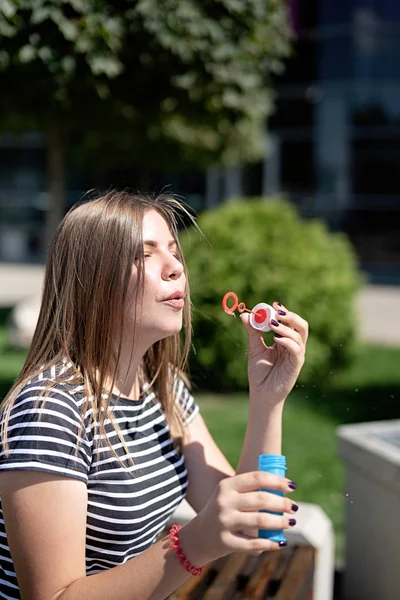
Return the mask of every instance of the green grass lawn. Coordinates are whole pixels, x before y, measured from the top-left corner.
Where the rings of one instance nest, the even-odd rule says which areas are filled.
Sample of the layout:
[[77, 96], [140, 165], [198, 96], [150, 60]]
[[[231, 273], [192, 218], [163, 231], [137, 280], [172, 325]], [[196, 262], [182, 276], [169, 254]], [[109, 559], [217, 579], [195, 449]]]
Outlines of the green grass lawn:
[[[343, 466], [337, 455], [336, 429], [339, 424], [395, 418], [399, 418], [400, 374], [400, 349], [389, 349], [367, 345], [361, 351], [351, 369], [342, 374], [333, 374], [323, 389], [312, 386], [297, 386], [287, 401], [284, 414], [283, 435], [283, 449], [288, 461], [287, 475], [299, 484], [292, 498], [300, 501], [315, 503], [321, 506], [333, 523], [336, 539], [336, 555], [339, 560], [343, 557], [345, 495]], [[247, 398], [245, 394], [225, 395], [196, 393], [204, 417], [213, 435], [232, 465], [237, 465], [247, 417]], [[0, 318], [0, 398], [4, 396], [21, 368], [26, 353], [10, 349], [2, 314]]]

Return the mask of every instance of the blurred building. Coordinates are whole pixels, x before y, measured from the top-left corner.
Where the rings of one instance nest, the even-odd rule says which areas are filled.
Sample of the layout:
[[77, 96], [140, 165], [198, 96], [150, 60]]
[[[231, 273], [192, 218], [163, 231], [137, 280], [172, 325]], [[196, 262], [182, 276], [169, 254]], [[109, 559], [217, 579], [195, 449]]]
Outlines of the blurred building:
[[277, 82], [277, 111], [271, 123], [275, 144], [270, 186], [287, 191], [305, 214], [323, 216], [332, 228], [344, 230], [349, 234], [357, 250], [361, 263], [375, 281], [400, 282], [400, 62], [400, 2], [396, 0], [292, 0], [292, 20], [297, 36], [295, 51], [283, 77]]
[[[233, 196], [267, 194], [284, 191], [306, 217], [322, 216], [331, 228], [347, 232], [356, 248], [362, 266], [374, 282], [400, 283], [400, 63], [400, 0], [291, 0], [291, 19], [297, 37], [292, 58], [288, 59], [285, 73], [275, 81], [277, 110], [270, 122], [269, 155], [264, 163], [245, 168], [211, 169], [205, 174], [160, 174], [155, 185], [171, 184], [171, 189], [184, 195], [197, 210], [205, 209]], [[3, 136], [0, 140], [0, 260], [43, 261], [42, 235], [44, 214], [47, 206], [44, 176], [45, 147], [41, 135]], [[69, 200], [74, 202], [81, 192], [94, 184], [73, 169], [69, 178]], [[134, 174], [110, 174], [109, 183], [133, 184]]]

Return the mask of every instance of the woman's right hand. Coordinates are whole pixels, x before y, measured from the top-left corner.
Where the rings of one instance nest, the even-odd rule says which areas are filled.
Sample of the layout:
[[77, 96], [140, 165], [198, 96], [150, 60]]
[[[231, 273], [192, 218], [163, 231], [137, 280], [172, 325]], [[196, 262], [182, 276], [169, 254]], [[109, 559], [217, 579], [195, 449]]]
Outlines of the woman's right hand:
[[[275, 550], [280, 547], [278, 542], [258, 537], [258, 529], [280, 530], [292, 527], [295, 523], [290, 524], [291, 515], [296, 512], [297, 506], [288, 498], [259, 490], [266, 489], [279, 491], [285, 494], [294, 491], [289, 485], [291, 480], [261, 471], [255, 471], [227, 477], [220, 481], [206, 506], [196, 517], [182, 528], [179, 534], [182, 548], [191, 562], [199, 566], [235, 551], [258, 555], [265, 551]], [[287, 514], [276, 515], [260, 512], [262, 509]]]

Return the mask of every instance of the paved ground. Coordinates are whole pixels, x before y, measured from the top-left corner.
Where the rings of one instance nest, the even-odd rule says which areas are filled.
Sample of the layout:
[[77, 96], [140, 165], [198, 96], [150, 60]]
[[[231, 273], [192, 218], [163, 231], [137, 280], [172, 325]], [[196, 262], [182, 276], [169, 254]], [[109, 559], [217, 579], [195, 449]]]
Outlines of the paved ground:
[[375, 285], [365, 287], [359, 295], [358, 300], [358, 309], [360, 329], [363, 339], [385, 345], [389, 346], [400, 347], [400, 286], [381, 286]]
[[[358, 316], [362, 338], [367, 341], [392, 346], [400, 347], [400, 286], [385, 286], [371, 285], [365, 287], [360, 293], [357, 300], [358, 304]], [[44, 268], [39, 265], [15, 265], [0, 263], [0, 307], [7, 307], [24, 298], [40, 293], [43, 279]]]

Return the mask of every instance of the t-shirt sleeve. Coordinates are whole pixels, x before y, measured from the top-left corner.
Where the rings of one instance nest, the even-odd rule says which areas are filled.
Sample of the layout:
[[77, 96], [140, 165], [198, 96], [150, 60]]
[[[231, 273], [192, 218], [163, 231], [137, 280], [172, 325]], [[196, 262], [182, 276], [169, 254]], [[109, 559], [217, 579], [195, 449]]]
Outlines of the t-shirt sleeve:
[[176, 400], [179, 404], [182, 410], [183, 422], [186, 427], [195, 417], [199, 412], [199, 406], [195, 401], [182, 377], [175, 377], [175, 396]]
[[[36, 470], [65, 476], [81, 480], [87, 483], [91, 460], [91, 444], [88, 440], [80, 413], [79, 402], [75, 397], [61, 386], [51, 388], [43, 397], [43, 391], [46, 387], [46, 381], [40, 381], [27, 384], [17, 397], [11, 411], [7, 429], [9, 445], [9, 452], [6, 454], [2, 445], [0, 447], [0, 470]], [[1, 418], [2, 422], [4, 418], [3, 412]]]

